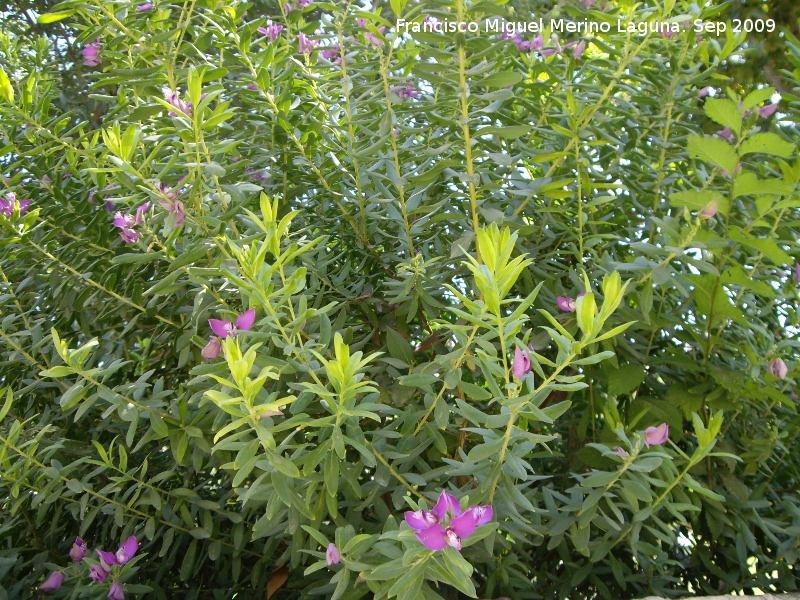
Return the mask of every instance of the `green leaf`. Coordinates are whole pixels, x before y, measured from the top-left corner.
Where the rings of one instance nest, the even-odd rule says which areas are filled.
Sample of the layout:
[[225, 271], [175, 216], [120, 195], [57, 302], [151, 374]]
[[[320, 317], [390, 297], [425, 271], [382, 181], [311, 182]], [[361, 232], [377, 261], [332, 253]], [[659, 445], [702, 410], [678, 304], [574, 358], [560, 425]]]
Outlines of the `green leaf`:
[[10, 104], [14, 104], [14, 91], [11, 83], [7, 75], [4, 70], [0, 67], [0, 98], [1, 98]]
[[794, 191], [795, 183], [772, 178], [761, 180], [752, 171], [742, 171], [735, 178], [733, 189], [733, 197], [736, 198], [745, 195], [754, 195], [773, 194], [781, 196], [788, 195]]
[[396, 16], [401, 16], [402, 12], [407, 0], [390, 0], [390, 4], [392, 9]]
[[495, 88], [506, 88], [509, 86], [517, 84], [523, 79], [523, 75], [520, 72], [500, 72], [494, 73], [473, 85]]
[[410, 342], [393, 329], [389, 328], [387, 331], [387, 344], [390, 355], [394, 358], [402, 361], [408, 365], [413, 364], [413, 351]]
[[617, 395], [628, 394], [638, 388], [644, 380], [645, 373], [644, 366], [640, 364], [630, 364], [622, 366], [618, 369], [613, 369], [608, 372], [609, 383], [608, 392], [611, 395]]
[[744, 111], [748, 110], [761, 103], [771, 98], [775, 91], [773, 87], [765, 87], [767, 88], [758, 89], [751, 92], [742, 100], [742, 110]]
[[738, 157], [733, 147], [725, 141], [714, 137], [707, 137], [692, 135], [688, 141], [688, 150], [690, 155], [717, 166], [725, 170], [729, 173], [734, 173], [738, 162]]
[[62, 11], [47, 13], [39, 16], [37, 20], [37, 24], [47, 24], [57, 22], [67, 18], [75, 14], [76, 10], [72, 10]]
[[708, 98], [703, 106], [707, 116], [719, 124], [729, 128], [738, 135], [741, 131], [742, 116], [738, 109], [736, 104], [729, 98], [720, 99], [712, 98]]
[[496, 126], [489, 126], [481, 128], [475, 131], [473, 135], [477, 137], [485, 135], [496, 135], [501, 138], [506, 139], [514, 139], [522, 136], [530, 132], [532, 128], [531, 126], [523, 125], [515, 125], [502, 127]]
[[697, 212], [701, 210], [710, 202], [714, 200], [718, 201], [718, 210], [723, 214], [727, 214], [729, 205], [727, 197], [715, 191], [710, 192], [708, 191], [689, 190], [676, 192], [669, 195], [670, 205], [678, 208], [687, 207], [690, 211]]
[[791, 158], [794, 152], [795, 145], [790, 142], [783, 139], [775, 133], [768, 132], [766, 133], [757, 133], [746, 138], [741, 145], [739, 153], [743, 156], [750, 153], [761, 153], [768, 154], [785, 158]]
[[765, 255], [777, 265], [790, 265], [795, 263], [794, 259], [771, 238], [757, 238], [745, 232], [738, 229], [732, 229], [730, 235], [731, 239], [754, 248]]
[[399, 383], [404, 386], [415, 387], [423, 387], [438, 382], [438, 378], [432, 375], [418, 373], [414, 373], [400, 378]]

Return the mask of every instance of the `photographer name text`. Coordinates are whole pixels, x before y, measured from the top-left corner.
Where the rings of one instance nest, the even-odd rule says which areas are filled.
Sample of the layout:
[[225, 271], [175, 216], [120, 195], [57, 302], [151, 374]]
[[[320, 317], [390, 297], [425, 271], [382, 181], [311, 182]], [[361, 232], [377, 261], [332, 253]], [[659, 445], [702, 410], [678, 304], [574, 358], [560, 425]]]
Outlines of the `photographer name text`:
[[515, 21], [489, 20], [480, 22], [474, 21], [443, 20], [428, 18], [421, 22], [402, 19], [397, 20], [398, 33], [467, 33], [479, 35], [483, 33], [513, 36], [526, 33], [541, 34], [547, 31], [554, 33], [580, 33], [587, 34], [612, 32], [645, 35], [654, 33], [668, 35], [690, 28], [697, 34], [707, 33], [720, 36], [729, 30], [736, 34], [741, 31], [752, 32], [773, 32], [776, 26], [773, 19], [735, 19], [731, 22], [694, 20], [681, 23], [673, 21], [657, 21], [637, 22], [618, 20], [614, 23], [606, 21], [573, 21], [561, 18], [553, 18], [546, 20], [541, 18], [528, 21]]

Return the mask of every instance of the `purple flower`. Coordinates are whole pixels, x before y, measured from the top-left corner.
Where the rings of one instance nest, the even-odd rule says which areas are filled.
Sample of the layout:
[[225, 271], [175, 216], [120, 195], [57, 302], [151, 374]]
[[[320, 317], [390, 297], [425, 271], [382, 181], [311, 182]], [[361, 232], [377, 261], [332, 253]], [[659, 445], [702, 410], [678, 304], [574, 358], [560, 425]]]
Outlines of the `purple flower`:
[[777, 377], [781, 379], [785, 379], [788, 373], [788, 368], [784, 361], [779, 358], [775, 358], [769, 363], [768, 368], [768, 372]]
[[358, 28], [362, 28], [366, 27], [366, 19], [364, 18], [357, 18], [356, 20]]
[[88, 548], [85, 542], [80, 537], [76, 537], [74, 542], [69, 553], [69, 555], [73, 562], [80, 563], [88, 554]]
[[312, 3], [312, 0], [297, 0], [297, 5], [302, 8], [304, 8], [308, 6]]
[[126, 228], [133, 227], [136, 223], [136, 219], [134, 216], [118, 211], [115, 215], [113, 223], [115, 227]]
[[328, 60], [335, 60], [340, 57], [340, 49], [338, 44], [334, 44], [325, 48], [320, 51], [320, 55], [324, 58]]
[[700, 214], [702, 217], [711, 218], [715, 215], [718, 209], [718, 202], [715, 198], [705, 205], [705, 207], [701, 210]]
[[398, 96], [403, 100], [411, 98], [419, 98], [420, 92], [410, 83], [405, 83], [398, 86], [394, 86], [390, 91]]
[[697, 97], [700, 99], [704, 98], [709, 95], [709, 94], [713, 89], [712, 87], [708, 86], [703, 88], [698, 92]]
[[221, 338], [235, 337], [238, 331], [249, 331], [253, 325], [255, 320], [256, 309], [252, 308], [240, 315], [236, 320], [235, 324], [229, 321], [225, 321], [217, 319], [209, 319], [209, 325], [214, 333]]
[[768, 104], [760, 109], [759, 114], [761, 118], [767, 118], [776, 112], [778, 105], [776, 104]]
[[91, 67], [100, 65], [100, 59], [98, 55], [102, 44], [96, 41], [89, 44], [83, 48], [82, 53], [84, 60], [83, 65]]
[[135, 536], [130, 536], [118, 549], [115, 554], [98, 549], [96, 551], [103, 562], [110, 566], [117, 566], [125, 564], [131, 560], [138, 549], [138, 542]]
[[39, 186], [41, 188], [46, 188], [52, 181], [52, 180], [47, 174], [43, 175], [43, 176]]
[[659, 445], [663, 444], [667, 441], [669, 434], [669, 426], [667, 423], [663, 423], [657, 427], [652, 426], [647, 428], [644, 435], [645, 441], [648, 447], [651, 445]]
[[530, 357], [526, 351], [522, 350], [516, 346], [514, 358], [512, 364], [512, 374], [518, 379], [520, 379], [531, 371], [531, 362]]
[[573, 58], [580, 59], [584, 52], [586, 48], [586, 40], [581, 40], [576, 46], [573, 52]]
[[18, 201], [14, 192], [8, 192], [4, 198], [0, 196], [0, 213], [2, 213], [9, 219], [13, 216], [14, 208], [16, 207], [20, 216], [24, 215], [27, 211], [30, 201], [27, 199]]
[[[383, 42], [378, 36], [371, 32], [366, 32], [364, 35], [367, 40], [373, 47], [377, 48], [383, 45]], [[382, 35], [385, 30], [385, 26], [382, 26], [377, 29]]]
[[124, 586], [119, 581], [115, 581], [112, 585], [108, 594], [107, 597], [110, 600], [124, 600]]
[[576, 303], [575, 299], [567, 297], [558, 296], [556, 299], [558, 308], [565, 312], [574, 312], [576, 309]]
[[187, 101], [181, 100], [178, 93], [173, 91], [168, 88], [163, 88], [164, 99], [176, 110], [172, 111], [168, 111], [168, 116], [174, 117], [179, 116], [178, 112], [190, 118], [193, 114], [191, 101]]
[[219, 338], [212, 337], [204, 348], [201, 352], [201, 356], [207, 360], [212, 360], [218, 356], [222, 348]]
[[331, 566], [340, 562], [341, 557], [340, 553], [338, 549], [334, 543], [330, 543], [327, 548], [326, 553], [326, 561], [328, 566]]
[[284, 14], [287, 15], [294, 10], [294, 8], [292, 4], [287, 2], [284, 6]]
[[514, 39], [518, 52], [530, 52], [533, 48], [533, 40], [524, 40], [519, 36], [515, 36]]
[[[407, 524], [413, 529], [418, 540], [429, 550], [443, 550], [448, 544], [458, 550], [462, 549], [462, 541], [470, 536], [477, 527], [491, 521], [493, 517], [493, 510], [491, 506], [472, 506], [462, 513], [458, 499], [442, 491], [436, 504], [431, 511], [407, 511], [404, 516]], [[448, 519], [447, 527], [442, 523]]]
[[300, 54], [309, 55], [313, 52], [318, 43], [316, 40], [312, 40], [307, 37], [304, 33], [300, 32], [298, 35], [298, 51]]
[[629, 453], [621, 447], [617, 446], [613, 448], [613, 452], [622, 457], [628, 457]]
[[64, 579], [64, 574], [59, 571], [53, 571], [48, 577], [39, 587], [39, 591], [45, 594], [59, 589], [63, 583]]
[[135, 10], [135, 12], [142, 12], [147, 11], [153, 8], [155, 6], [151, 3], [146, 3], [139, 5]]
[[551, 56], [557, 53], [557, 50], [552, 48], [546, 48], [548, 49], [543, 49], [541, 53], [545, 57]]
[[734, 142], [735, 138], [729, 127], [725, 127], [725, 128], [721, 130], [714, 134], [716, 136], [724, 139], [730, 142]]
[[798, 263], [795, 268], [795, 278], [797, 282], [800, 282], [800, 263]]
[[100, 583], [106, 580], [109, 574], [107, 570], [101, 566], [94, 564], [96, 565], [91, 565], [89, 574], [92, 580], [97, 583]]
[[274, 25], [271, 20], [267, 20], [267, 27], [259, 27], [257, 31], [265, 35], [272, 41], [276, 41], [280, 33], [283, 29], [284, 26]]
[[127, 243], [132, 244], [137, 242], [141, 238], [141, 234], [135, 230], [128, 228], [121, 228], [119, 233], [123, 240]]

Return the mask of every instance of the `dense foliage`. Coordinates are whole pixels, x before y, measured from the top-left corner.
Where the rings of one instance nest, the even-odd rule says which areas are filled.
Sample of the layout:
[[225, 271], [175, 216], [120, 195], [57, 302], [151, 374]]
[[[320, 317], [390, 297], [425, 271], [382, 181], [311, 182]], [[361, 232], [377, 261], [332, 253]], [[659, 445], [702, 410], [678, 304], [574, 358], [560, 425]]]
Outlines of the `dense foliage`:
[[[0, 597], [122, 598], [595, 598], [796, 589], [800, 520], [797, 399], [800, 167], [797, 157], [800, 42], [779, 25], [769, 38], [791, 66], [742, 83], [728, 76], [761, 52], [757, 31], [735, 33], [717, 3], [562, 2], [532, 15], [518, 5], [450, 0], [367, 5], [304, 1], [269, 6], [224, 0], [143, 3], [67, 0], [41, 16], [26, 34], [15, 26], [0, 35], [0, 405]], [[498, 35], [483, 28], [490, 19], [527, 20], [609, 23], [608, 32]], [[420, 26], [448, 20], [481, 23], [481, 34], [399, 30], [397, 16]], [[694, 20], [728, 24], [727, 32], [695, 31]], [[647, 22], [680, 24], [675, 32], [635, 28]], [[768, 18], [751, 8], [735, 17]]]

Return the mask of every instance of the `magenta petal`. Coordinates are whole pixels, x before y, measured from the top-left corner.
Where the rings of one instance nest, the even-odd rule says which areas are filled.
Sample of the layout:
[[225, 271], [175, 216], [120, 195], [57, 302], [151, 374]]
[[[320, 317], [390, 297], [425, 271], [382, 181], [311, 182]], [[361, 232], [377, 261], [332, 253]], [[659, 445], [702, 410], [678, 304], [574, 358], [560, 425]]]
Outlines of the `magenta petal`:
[[440, 522], [444, 519], [447, 513], [448, 505], [447, 492], [442, 491], [435, 506], [431, 509], [430, 513]]
[[149, 208], [150, 202], [146, 202], [136, 210], [135, 223], [138, 225], [144, 225], [144, 216]]
[[415, 512], [407, 511], [404, 514], [405, 520], [408, 525], [414, 529], [419, 530], [428, 528], [436, 524], [437, 520], [435, 516], [429, 512], [420, 510]]
[[218, 336], [223, 339], [228, 337], [234, 333], [234, 325], [229, 321], [225, 321], [217, 319], [209, 319], [209, 325], [213, 332]]
[[63, 583], [64, 579], [64, 574], [59, 571], [53, 571], [48, 577], [39, 587], [40, 591], [45, 593], [49, 592], [54, 591], [60, 588]]
[[443, 550], [447, 545], [447, 540], [445, 530], [441, 525], [437, 524], [426, 529], [415, 532], [415, 535], [420, 542], [429, 550]]
[[176, 226], [179, 227], [182, 225], [185, 219], [185, 208], [183, 204], [179, 199], [175, 201], [174, 211], [176, 215]]
[[328, 567], [339, 563], [341, 558], [340, 552], [334, 543], [330, 543], [326, 551], [326, 560]]
[[236, 329], [244, 331], [249, 331], [253, 325], [255, 321], [256, 309], [252, 308], [242, 314], [237, 318], [236, 323]]
[[558, 296], [556, 300], [558, 308], [566, 312], [574, 312], [576, 309], [575, 300], [571, 298]]
[[108, 576], [108, 572], [104, 568], [99, 565], [94, 564], [90, 568], [90, 575], [91, 579], [95, 582], [102, 582], [106, 580]]
[[111, 566], [119, 564], [116, 557], [113, 553], [105, 551], [98, 549], [96, 551], [102, 561]]
[[460, 516], [451, 519], [448, 529], [454, 531], [461, 540], [468, 538], [475, 530], [477, 526], [477, 518], [473, 509], [470, 509]]
[[776, 104], [768, 104], [760, 109], [759, 113], [761, 118], [767, 118], [776, 112], [778, 105]]
[[512, 364], [512, 372], [514, 376], [519, 379], [523, 377], [531, 371], [531, 363], [529, 355], [518, 347], [516, 347], [514, 358]]
[[476, 526], [480, 526], [490, 522], [493, 518], [493, 508], [488, 505], [472, 507], [469, 508], [473, 513], [476, 519]]
[[647, 446], [664, 444], [667, 440], [669, 435], [669, 426], [667, 423], [663, 423], [657, 427], [648, 427], [645, 431], [645, 439]]
[[200, 353], [207, 360], [212, 360], [218, 356], [222, 348], [221, 343], [218, 338], [212, 338]]
[[135, 536], [130, 536], [119, 548], [115, 556], [120, 564], [124, 564], [133, 558], [138, 549], [138, 542]]
[[124, 600], [124, 587], [119, 581], [115, 581], [112, 585], [107, 596], [108, 600]]

